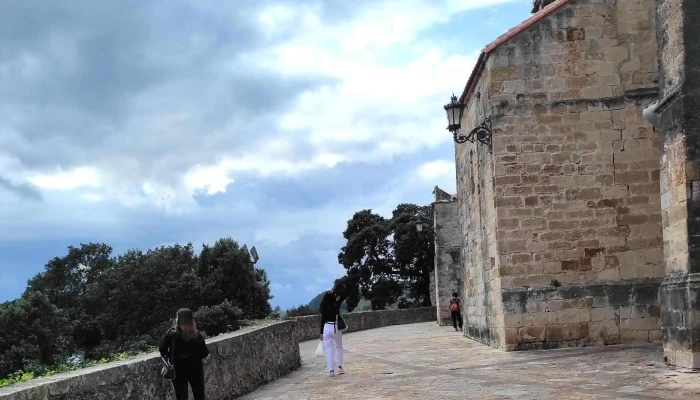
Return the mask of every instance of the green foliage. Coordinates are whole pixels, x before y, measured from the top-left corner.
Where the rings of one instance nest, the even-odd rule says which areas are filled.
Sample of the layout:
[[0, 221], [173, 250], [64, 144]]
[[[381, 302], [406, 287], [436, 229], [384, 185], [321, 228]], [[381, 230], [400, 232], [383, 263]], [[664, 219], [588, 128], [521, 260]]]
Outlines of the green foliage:
[[24, 370], [18, 370], [8, 375], [4, 378], [0, 378], [0, 388], [7, 386], [32, 380], [38, 378], [55, 375], [61, 373], [73, 371], [89, 367], [105, 364], [109, 362], [129, 359], [157, 350], [154, 348], [150, 348], [142, 352], [122, 352], [103, 358], [81, 362], [71, 362], [64, 360], [51, 366], [46, 366], [36, 362], [29, 362]]
[[66, 313], [50, 303], [48, 297], [40, 292], [27, 293], [20, 299], [0, 305], [0, 376], [4, 376], [11, 371], [19, 370], [32, 361], [49, 365], [54, 363], [56, 356], [66, 350], [65, 345], [67, 333], [65, 328], [69, 326], [69, 321], [66, 317]]
[[218, 240], [213, 247], [205, 246], [200, 255], [198, 268], [203, 286], [203, 290], [207, 295], [202, 304], [210, 306], [219, 304], [228, 299], [240, 306], [246, 318], [265, 318], [272, 311], [269, 302], [271, 298], [268, 278], [266, 273], [263, 269], [255, 268], [250, 262], [247, 255], [242, 251], [236, 242], [229, 238]]
[[[224, 237], [211, 246], [204, 246], [198, 256], [192, 244], [165, 246], [145, 251], [134, 249], [114, 257], [110, 246], [91, 243], [69, 248], [67, 255], [49, 260], [44, 271], [30, 280], [22, 298], [0, 305], [0, 377], [9, 376], [0, 382], [8, 384], [102, 360], [112, 360], [115, 354], [136, 354], [152, 350], [166, 331], [172, 327], [176, 311], [184, 306], [193, 309], [201, 329], [211, 336], [236, 329], [240, 319], [266, 318], [272, 311], [270, 304], [270, 283], [264, 270], [254, 266], [235, 241]], [[78, 364], [65, 361], [77, 355], [83, 360]]]
[[[345, 267], [347, 275], [335, 281], [334, 290], [346, 301], [349, 312], [357, 307], [362, 297], [370, 301], [372, 310], [383, 309], [398, 302], [400, 298], [404, 298], [403, 305], [416, 303], [426, 306], [430, 306], [430, 274], [434, 269], [434, 235], [430, 207], [411, 204], [399, 204], [393, 212], [390, 220], [368, 210], [363, 210], [355, 213], [348, 223], [343, 235], [347, 242], [338, 256], [339, 263]], [[420, 232], [415, 228], [419, 221], [425, 228]]]
[[196, 311], [194, 315], [199, 330], [205, 333], [207, 337], [212, 337], [223, 333], [235, 331], [239, 329], [238, 321], [242, 318], [242, 311], [227, 300], [220, 304], [213, 306], [205, 306]]

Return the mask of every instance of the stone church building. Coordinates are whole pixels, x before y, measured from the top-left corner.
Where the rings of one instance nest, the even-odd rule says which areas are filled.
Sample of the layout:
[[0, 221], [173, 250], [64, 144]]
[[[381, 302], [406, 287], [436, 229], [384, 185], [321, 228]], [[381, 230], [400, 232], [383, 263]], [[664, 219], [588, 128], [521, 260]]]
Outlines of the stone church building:
[[[690, 225], [691, 204], [685, 201], [700, 190], [691, 185], [691, 152], [684, 147], [691, 136], [688, 130], [678, 133], [659, 132], [642, 115], [644, 108], [660, 98], [655, 116], [662, 131], [689, 127], [680, 120], [695, 106], [694, 117], [700, 117], [696, 102], [689, 101], [693, 88], [684, 89], [682, 76], [685, 50], [683, 35], [697, 34], [700, 30], [682, 22], [700, 9], [692, 0], [559, 0], [535, 6], [532, 16], [484, 48], [458, 101], [464, 106], [460, 135], [481, 127], [478, 140], [455, 144], [457, 194], [451, 196], [436, 187], [433, 207], [436, 238], [434, 289], [440, 321], [449, 321], [448, 300], [454, 290], [460, 292], [464, 302], [465, 335], [499, 349], [516, 350], [663, 341], [667, 363], [690, 368], [700, 368], [700, 299], [693, 267], [700, 270], [700, 258], [693, 262], [692, 237], [699, 229]], [[670, 137], [685, 137], [670, 151]], [[685, 105], [677, 105], [670, 96], [686, 99]], [[672, 112], [660, 110], [673, 102]], [[700, 67], [694, 65], [696, 82]]]

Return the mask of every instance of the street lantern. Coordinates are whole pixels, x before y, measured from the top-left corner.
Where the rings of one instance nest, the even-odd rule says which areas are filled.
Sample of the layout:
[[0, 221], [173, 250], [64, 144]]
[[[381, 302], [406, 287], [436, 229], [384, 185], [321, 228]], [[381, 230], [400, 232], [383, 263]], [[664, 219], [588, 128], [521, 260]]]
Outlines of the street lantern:
[[257, 263], [259, 259], [259, 255], [258, 254], [255, 246], [253, 246], [250, 251], [252, 259], [252, 263], [255, 264]]
[[252, 264], [256, 264], [258, 262], [259, 258], [259, 257], [256, 249], [254, 245], [249, 252], [247, 245], [244, 244], [242, 248], [241, 249], [243, 253], [247, 256]]
[[417, 222], [419, 223], [416, 223], [416, 228], [418, 232], [422, 232], [423, 230], [423, 224], [421, 222]]
[[464, 143], [463, 139], [461, 134], [459, 138], [457, 134], [461, 127], [461, 121], [463, 113], [464, 107], [458, 100], [456, 96], [452, 94], [450, 103], [444, 106], [447, 115], [448, 123], [447, 130], [451, 132], [456, 143]]

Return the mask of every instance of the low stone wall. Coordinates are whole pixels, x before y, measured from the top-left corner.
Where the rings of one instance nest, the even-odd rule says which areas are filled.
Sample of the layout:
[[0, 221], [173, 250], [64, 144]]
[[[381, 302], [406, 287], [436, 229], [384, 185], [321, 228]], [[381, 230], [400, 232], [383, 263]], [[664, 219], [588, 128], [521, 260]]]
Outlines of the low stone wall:
[[[281, 377], [300, 367], [301, 359], [295, 321], [285, 321], [266, 327], [237, 332], [212, 338], [207, 343], [211, 354], [205, 362], [205, 373], [208, 399], [232, 399], [253, 391], [262, 385]], [[23, 384], [0, 389], [0, 399], [5, 400], [86, 400], [90, 399], [101, 400], [175, 400], [171, 383], [159, 377], [160, 365], [159, 355], [151, 354], [133, 360], [125, 361], [35, 380]]]
[[[346, 333], [395, 325], [410, 324], [424, 322], [436, 321], [437, 312], [435, 307], [425, 307], [423, 308], [383, 311], [371, 311], [343, 314], [343, 317], [348, 327]], [[297, 334], [300, 341], [312, 340], [320, 338], [320, 325], [321, 327], [320, 315], [309, 316], [293, 318], [289, 318], [297, 321]]]

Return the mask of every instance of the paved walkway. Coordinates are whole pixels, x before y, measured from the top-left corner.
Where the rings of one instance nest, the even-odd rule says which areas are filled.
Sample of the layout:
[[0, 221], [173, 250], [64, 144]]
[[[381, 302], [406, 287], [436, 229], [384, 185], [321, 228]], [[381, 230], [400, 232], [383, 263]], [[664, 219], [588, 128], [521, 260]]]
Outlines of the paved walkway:
[[303, 367], [292, 373], [240, 399], [520, 399], [635, 399], [639, 400], [680, 398], [687, 399], [700, 399], [700, 374], [684, 374], [669, 370], [663, 363], [660, 345], [612, 346], [525, 352], [502, 352], [465, 338], [450, 328], [438, 327], [434, 322], [384, 328], [344, 335], [347, 374], [331, 378], [327, 376], [324, 359], [313, 357], [318, 341], [305, 342], [301, 344]]

